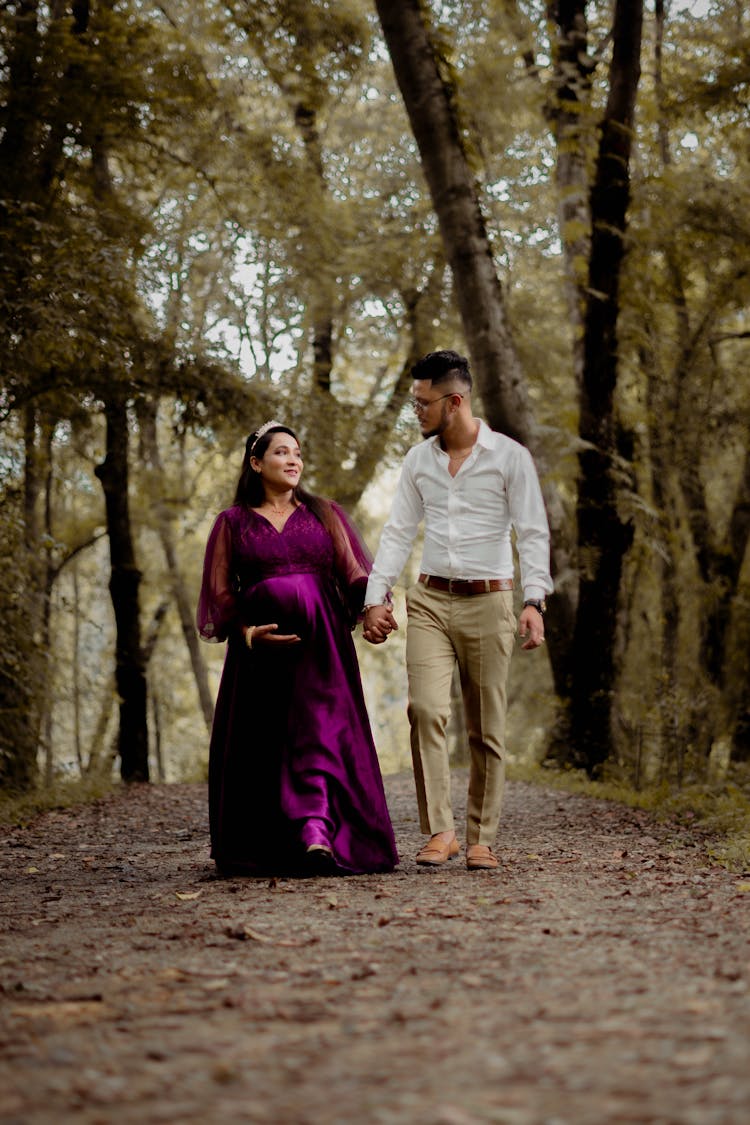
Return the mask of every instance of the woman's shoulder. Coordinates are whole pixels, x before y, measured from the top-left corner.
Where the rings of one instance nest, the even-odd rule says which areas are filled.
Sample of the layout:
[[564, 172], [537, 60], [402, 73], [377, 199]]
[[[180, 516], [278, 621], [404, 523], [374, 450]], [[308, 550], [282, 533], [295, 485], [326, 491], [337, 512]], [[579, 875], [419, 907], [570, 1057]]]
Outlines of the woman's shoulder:
[[346, 528], [349, 528], [351, 522], [344, 508], [336, 501], [330, 498], [319, 496], [317, 498], [320, 512], [329, 528], [332, 526], [342, 525]]
[[226, 524], [232, 527], [240, 525], [248, 520], [251, 516], [251, 509], [239, 504], [235, 504], [217, 513], [215, 521], [215, 526]]

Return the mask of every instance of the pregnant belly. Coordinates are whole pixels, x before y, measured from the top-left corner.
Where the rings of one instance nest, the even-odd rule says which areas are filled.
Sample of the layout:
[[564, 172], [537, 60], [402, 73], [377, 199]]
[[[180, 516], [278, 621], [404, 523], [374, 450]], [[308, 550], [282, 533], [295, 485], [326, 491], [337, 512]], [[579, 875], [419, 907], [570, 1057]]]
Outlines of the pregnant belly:
[[317, 617], [321, 598], [320, 584], [316, 576], [309, 574], [294, 574], [270, 578], [257, 584], [248, 594], [246, 604], [248, 622], [254, 624], [276, 623], [280, 634], [297, 634], [304, 639], [311, 631]]

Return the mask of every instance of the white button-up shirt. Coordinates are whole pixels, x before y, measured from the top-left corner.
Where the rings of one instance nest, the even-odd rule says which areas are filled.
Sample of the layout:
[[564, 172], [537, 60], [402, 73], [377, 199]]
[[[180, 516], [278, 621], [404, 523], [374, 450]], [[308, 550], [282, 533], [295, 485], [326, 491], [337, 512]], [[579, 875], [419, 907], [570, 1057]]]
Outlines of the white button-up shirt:
[[549, 559], [549, 528], [535, 466], [528, 450], [513, 439], [492, 430], [481, 420], [477, 439], [471, 453], [453, 478], [449, 472], [449, 458], [436, 436], [410, 449], [406, 454], [389, 517], [383, 530], [366, 591], [365, 604], [381, 604], [406, 564], [420, 524], [424, 519], [424, 543], [421, 568], [424, 573], [449, 578], [513, 578], [514, 570], [510, 529], [515, 528], [524, 598], [542, 598], [553, 590]]

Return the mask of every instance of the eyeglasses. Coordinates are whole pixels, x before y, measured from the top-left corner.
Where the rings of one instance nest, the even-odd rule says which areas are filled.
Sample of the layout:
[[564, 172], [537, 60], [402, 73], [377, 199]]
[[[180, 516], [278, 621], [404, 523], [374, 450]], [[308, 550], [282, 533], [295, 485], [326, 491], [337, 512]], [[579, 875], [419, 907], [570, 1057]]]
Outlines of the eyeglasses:
[[448, 397], [452, 397], [456, 395], [462, 400], [464, 395], [458, 392], [450, 392], [431, 400], [421, 400], [413, 397], [411, 400], [411, 406], [416, 413], [423, 413], [432, 405]]

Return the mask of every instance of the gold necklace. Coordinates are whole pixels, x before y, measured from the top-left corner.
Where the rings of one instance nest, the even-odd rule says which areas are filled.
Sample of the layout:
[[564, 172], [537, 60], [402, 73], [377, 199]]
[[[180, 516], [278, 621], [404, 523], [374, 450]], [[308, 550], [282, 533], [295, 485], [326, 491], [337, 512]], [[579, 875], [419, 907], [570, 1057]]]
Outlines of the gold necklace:
[[283, 516], [289, 511], [294, 510], [295, 504], [290, 501], [284, 508], [278, 508], [273, 506], [270, 501], [265, 501], [266, 504], [272, 513], [278, 516]]

